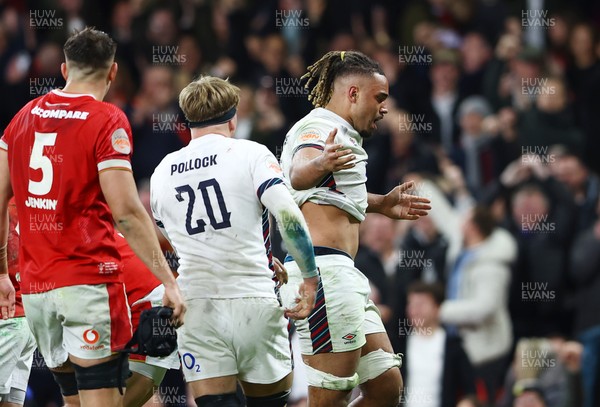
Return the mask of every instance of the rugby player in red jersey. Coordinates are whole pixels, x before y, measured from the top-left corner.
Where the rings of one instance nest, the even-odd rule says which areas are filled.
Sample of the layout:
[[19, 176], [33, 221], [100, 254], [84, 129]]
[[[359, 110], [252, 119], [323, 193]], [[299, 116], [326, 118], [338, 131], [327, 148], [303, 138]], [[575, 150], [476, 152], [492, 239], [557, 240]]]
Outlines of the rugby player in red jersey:
[[134, 251], [165, 287], [164, 304], [173, 308], [175, 323], [181, 324], [185, 308], [178, 286], [161, 252], [152, 222], [139, 199], [131, 170], [131, 130], [125, 114], [114, 105], [102, 101], [117, 73], [117, 64], [113, 61], [117, 44], [106, 34], [89, 27], [70, 36], [64, 47], [66, 62], [60, 66], [67, 85], [33, 100], [20, 110], [7, 127], [0, 141], [0, 282], [0, 313], [10, 314], [13, 293], [2, 274], [6, 274], [5, 251], [8, 201], [14, 193], [19, 219], [21, 243], [19, 257], [23, 303], [29, 324], [41, 353], [66, 397], [78, 393], [83, 406], [119, 406], [123, 403], [117, 387], [124, 384], [129, 371], [127, 361], [121, 366], [116, 352], [124, 347], [132, 334], [121, 270], [121, 259], [115, 242], [113, 220]]
[[[138, 326], [141, 312], [152, 307], [161, 305], [161, 301], [164, 294], [164, 287], [139, 258], [135, 254], [121, 233], [117, 233], [115, 237], [118, 249], [121, 256], [123, 269], [123, 280], [125, 284], [127, 298], [131, 311], [131, 319], [134, 333]], [[129, 359], [132, 375], [127, 381], [127, 390], [122, 404], [127, 407], [136, 407], [141, 406], [152, 397], [154, 389], [160, 385], [168, 369], [179, 369], [180, 365], [178, 352], [176, 351], [166, 357], [153, 357], [134, 354], [130, 354]]]
[[17, 224], [16, 206], [13, 199], [9, 203], [9, 228], [7, 248], [8, 264], [8, 275], [15, 289], [15, 312], [14, 317], [4, 320], [0, 320], [0, 368], [0, 407], [15, 407], [24, 405], [25, 396], [35, 348], [35, 342], [26, 320], [22, 303], [20, 289], [20, 277], [18, 263], [19, 238]]

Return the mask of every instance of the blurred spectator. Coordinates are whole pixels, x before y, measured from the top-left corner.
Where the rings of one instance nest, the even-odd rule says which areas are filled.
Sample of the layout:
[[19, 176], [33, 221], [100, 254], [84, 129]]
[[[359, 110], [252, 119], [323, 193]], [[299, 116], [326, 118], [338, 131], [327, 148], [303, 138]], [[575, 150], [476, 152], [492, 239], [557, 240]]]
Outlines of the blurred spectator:
[[460, 72], [459, 65], [459, 57], [454, 51], [447, 49], [443, 49], [433, 54], [433, 64], [430, 71], [431, 89], [430, 98], [425, 106], [421, 106], [421, 110], [425, 115], [425, 122], [433, 124], [431, 134], [427, 137], [432, 142], [441, 146], [447, 153], [451, 153], [457, 143], [458, 135], [458, 127], [455, 119], [457, 110], [462, 98], [459, 93], [458, 82]]
[[505, 385], [507, 389], [497, 407], [510, 407], [523, 402], [523, 393], [530, 391], [536, 391], [543, 401], [545, 406], [556, 407], [581, 406], [581, 376], [580, 371], [582, 347], [579, 343], [565, 340], [560, 338], [523, 338], [517, 344], [511, 367], [506, 377]]
[[519, 140], [522, 147], [538, 154], [548, 154], [548, 147], [555, 144], [561, 144], [566, 146], [576, 153], [583, 153], [584, 141], [581, 131], [576, 127], [572, 111], [567, 102], [567, 90], [564, 81], [559, 78], [533, 78], [533, 82], [526, 82], [522, 89], [532, 93], [536, 95], [535, 105], [529, 110], [520, 113], [518, 126]]
[[361, 226], [363, 228], [361, 235], [364, 244], [378, 255], [383, 265], [386, 274], [388, 278], [394, 275], [399, 261], [398, 252], [396, 248], [396, 221], [378, 213], [370, 213]]
[[[240, 88], [240, 98], [237, 110], [237, 125], [235, 133], [235, 138], [246, 139], [250, 139], [255, 125], [254, 109], [255, 111], [254, 102], [254, 90], [252, 86], [248, 84], [241, 84], [237, 86]], [[276, 154], [278, 159], [280, 154]]]
[[499, 110], [496, 115], [492, 115], [487, 117], [482, 124], [484, 131], [493, 136], [491, 149], [494, 156], [494, 178], [496, 179], [508, 165], [521, 155], [522, 149], [518, 142], [517, 115], [515, 111], [510, 107], [504, 107]]
[[448, 278], [447, 291], [447, 300], [442, 304], [440, 316], [442, 322], [448, 325], [448, 331], [450, 335], [459, 333], [463, 339], [467, 353], [474, 366], [476, 377], [484, 382], [485, 388], [485, 398], [489, 404], [493, 404], [500, 388], [512, 342], [512, 329], [508, 309], [508, 293], [510, 278], [510, 268], [516, 257], [517, 251], [516, 243], [509, 233], [497, 227], [489, 209], [480, 206], [474, 208], [464, 221], [462, 229], [463, 239], [463, 248], [453, 264]]
[[[436, 226], [449, 242], [447, 254], [448, 273], [446, 291], [447, 295], [440, 312], [440, 320], [445, 324], [448, 335], [461, 336], [468, 356], [474, 367], [476, 377], [481, 384], [478, 393], [479, 398], [491, 404], [496, 398], [508, 361], [508, 357], [512, 343], [512, 329], [508, 309], [508, 297], [511, 265], [515, 260], [517, 252], [516, 242], [507, 231], [497, 226], [490, 210], [482, 206], [469, 207], [467, 196], [460, 198], [464, 202], [452, 207], [439, 188], [429, 181], [421, 181], [423, 194], [437, 204], [432, 207], [430, 215]], [[459, 179], [459, 175], [454, 175], [454, 179]]]
[[404, 237], [400, 246], [400, 256], [397, 272], [398, 276], [408, 276], [406, 282], [410, 283], [415, 280], [419, 280], [430, 283], [436, 282], [445, 284], [446, 280], [444, 272], [445, 268], [446, 254], [448, 244], [445, 238], [441, 234], [430, 217], [422, 217], [413, 223]]
[[518, 35], [504, 33], [499, 39], [495, 47], [493, 59], [489, 62], [484, 78], [484, 95], [491, 104], [494, 110], [510, 105], [510, 86], [513, 79], [502, 79], [506, 77], [506, 72], [510, 66], [515, 60], [521, 49], [520, 39]]
[[456, 403], [456, 407], [481, 407], [482, 405], [476, 397], [477, 396], [471, 396], [463, 398], [457, 405]]
[[439, 174], [439, 169], [437, 163], [436, 158], [429, 148], [424, 145], [419, 133], [429, 133], [432, 128], [423, 115], [413, 115], [404, 110], [397, 110], [391, 107], [389, 112], [382, 121], [382, 127], [389, 133], [390, 139], [390, 145], [387, 151], [389, 163], [384, 179], [386, 181], [382, 190], [388, 191], [392, 188], [400, 184], [404, 178], [408, 173], [415, 172], [431, 174]]
[[403, 362], [404, 395], [402, 397], [403, 405], [408, 407], [415, 406], [425, 406], [454, 407], [464, 398], [475, 395], [475, 381], [472, 366], [462, 346], [460, 338], [448, 335], [440, 324], [440, 309], [444, 296], [442, 285], [417, 282], [409, 286], [408, 291], [407, 317], [400, 326], [400, 334], [407, 337], [405, 355]]
[[[486, 95], [488, 99], [496, 109], [507, 106], [511, 106], [518, 112], [529, 110], [537, 97], [536, 90], [542, 75], [543, 61], [541, 52], [532, 48], [521, 48], [515, 36], [506, 35], [499, 43], [496, 53], [498, 57], [495, 64], [491, 64], [489, 71], [486, 76]], [[528, 90], [535, 87], [533, 91]]]
[[175, 72], [175, 87], [177, 94], [192, 81], [198, 77], [204, 72], [206, 68], [204, 65], [203, 57], [198, 43], [194, 37], [190, 35], [184, 35], [180, 37], [178, 44], [177, 53], [179, 57], [177, 61], [181, 61], [180, 69]]
[[568, 331], [568, 318], [565, 311], [565, 294], [567, 255], [572, 233], [573, 220], [572, 205], [570, 198], [560, 186], [548, 179], [545, 188], [535, 183], [525, 184], [518, 188], [512, 197], [511, 228], [519, 246], [518, 258], [514, 268], [511, 290], [511, 311], [516, 337], [546, 336]]
[[389, 305], [390, 297], [396, 294], [390, 291], [390, 282], [398, 262], [398, 251], [396, 245], [397, 222], [378, 213], [370, 213], [361, 225], [360, 236], [361, 243], [355, 259], [355, 266], [362, 271], [369, 280], [371, 285], [371, 294], [370, 299], [378, 306], [383, 321], [390, 334], [395, 336], [396, 332], [392, 311]]
[[131, 119], [134, 141], [134, 149], [132, 159], [132, 165], [136, 181], [149, 178], [165, 155], [181, 148], [189, 139], [189, 131], [184, 123], [184, 118], [178, 107], [177, 100], [177, 95], [174, 90], [174, 81], [172, 69], [166, 66], [153, 66], [145, 69], [140, 91], [135, 97], [132, 108]]
[[597, 210], [597, 204], [600, 197], [600, 180], [598, 176], [590, 171], [577, 154], [572, 153], [567, 150], [559, 148], [553, 148], [550, 152], [555, 161], [550, 167], [553, 176], [565, 186], [573, 198], [576, 208], [576, 214], [577, 220], [576, 227], [577, 233], [587, 229], [595, 222], [598, 217]]
[[544, 397], [544, 393], [540, 390], [536, 388], [526, 388], [518, 395], [513, 404], [513, 407], [547, 407]]
[[463, 41], [460, 48], [461, 58], [462, 73], [459, 84], [460, 92], [464, 97], [475, 95], [481, 95], [483, 91], [483, 81], [488, 62], [490, 61], [493, 55], [492, 49], [483, 35], [476, 32], [470, 32], [464, 36]]
[[359, 269], [369, 280], [371, 288], [371, 293], [370, 298], [378, 307], [382, 313], [382, 319], [385, 324], [390, 321], [391, 316], [391, 311], [388, 306], [389, 296], [389, 290], [388, 279], [378, 254], [373, 250], [364, 244], [360, 244], [355, 259], [355, 267]]
[[278, 104], [288, 124], [298, 120], [311, 110], [311, 106], [307, 99], [305, 90], [300, 84], [300, 79], [293, 77], [286, 67], [287, 54], [286, 43], [281, 35], [274, 33], [262, 38], [259, 56], [259, 64], [253, 78], [253, 83], [256, 85], [272, 84], [273, 88], [278, 99]]
[[574, 322], [574, 332], [576, 336], [583, 345], [582, 370], [585, 400], [583, 407], [597, 406], [600, 401], [595, 393], [600, 387], [600, 377], [598, 373], [600, 369], [600, 315], [597, 311], [600, 305], [600, 221], [596, 220], [588, 229], [580, 233], [575, 241], [571, 252], [569, 272], [575, 287], [573, 295], [575, 303]]
[[[380, 64], [385, 75], [389, 82], [390, 94], [388, 101], [393, 100], [398, 107], [409, 112], [416, 112], [419, 107], [425, 104], [428, 95], [422, 91], [428, 87], [425, 67], [422, 67], [416, 62], [421, 61], [431, 61], [431, 56], [423, 49], [416, 49], [406, 46], [400, 46], [399, 49], [395, 49], [383, 47], [379, 47], [374, 50], [372, 57]], [[423, 74], [419, 73], [423, 69]]]
[[282, 145], [288, 130], [286, 118], [282, 111], [275, 89], [275, 84], [271, 78], [264, 78], [260, 85], [255, 91], [253, 104], [255, 108], [254, 125], [254, 130], [252, 134], [252, 140], [265, 145], [275, 154]]
[[462, 101], [459, 106], [457, 115], [460, 128], [460, 148], [456, 148], [451, 152], [451, 156], [456, 163], [462, 168], [468, 187], [474, 195], [493, 180], [498, 175], [494, 173], [496, 167], [494, 153], [492, 149], [492, 137], [486, 131], [483, 125], [485, 118], [491, 114], [490, 108], [487, 102], [483, 97], [477, 96], [471, 96]]
[[546, 336], [559, 333], [569, 334], [571, 319], [566, 309], [566, 282], [568, 255], [576, 225], [575, 208], [572, 196], [564, 186], [551, 176], [552, 155], [547, 154], [539, 156], [530, 154], [517, 159], [506, 168], [499, 178], [500, 186], [496, 192], [500, 196], [508, 197], [506, 203], [509, 215], [506, 220], [506, 224], [517, 240], [519, 247], [519, 256], [514, 268], [511, 289], [510, 306], [516, 338]]
[[574, 94], [574, 107], [576, 114], [577, 123], [585, 135], [585, 158], [587, 162], [596, 172], [600, 172], [600, 164], [594, 152], [600, 148], [600, 142], [597, 136], [597, 131], [600, 126], [600, 100], [597, 96], [600, 92], [600, 63], [597, 51], [598, 38], [597, 31], [592, 25], [585, 23], [579, 23], [572, 28], [569, 42], [571, 60], [567, 68], [566, 76], [570, 87]]
[[560, 75], [565, 73], [569, 59], [569, 37], [571, 26], [568, 16], [553, 12], [552, 17], [554, 24], [548, 28], [547, 35], [547, 63], [549, 67], [549, 73], [556, 75]]
[[[439, 232], [431, 218], [427, 216], [413, 222], [401, 242], [399, 250], [399, 260], [392, 284], [394, 294], [390, 300], [390, 304], [393, 309], [394, 321], [400, 321], [406, 317], [407, 289], [413, 282], [420, 281], [430, 284], [435, 283], [445, 285], [445, 268], [448, 242]], [[403, 338], [399, 338], [395, 334], [390, 336], [394, 349], [401, 349]]]
[[122, 0], [116, 3], [112, 11], [111, 22], [111, 28], [110, 35], [118, 44], [115, 58], [118, 62], [119, 66], [119, 75], [117, 75], [117, 80], [122, 75], [125, 70], [134, 75], [128, 78], [132, 83], [130, 84], [136, 86], [140, 83], [137, 79], [140, 75], [136, 63], [136, 52], [134, 40], [134, 28], [132, 27], [134, 16], [134, 8], [130, 1]]

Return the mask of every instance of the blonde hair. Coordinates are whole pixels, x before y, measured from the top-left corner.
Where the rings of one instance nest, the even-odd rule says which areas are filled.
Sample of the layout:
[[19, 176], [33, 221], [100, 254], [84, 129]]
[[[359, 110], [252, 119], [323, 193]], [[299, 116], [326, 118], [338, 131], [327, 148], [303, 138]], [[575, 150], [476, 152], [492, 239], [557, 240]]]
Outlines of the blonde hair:
[[179, 97], [179, 104], [186, 118], [190, 122], [199, 122], [216, 118], [224, 114], [232, 108], [238, 106], [240, 89], [226, 80], [217, 77], [207, 76], [201, 76], [200, 78], [192, 82], [181, 91]]

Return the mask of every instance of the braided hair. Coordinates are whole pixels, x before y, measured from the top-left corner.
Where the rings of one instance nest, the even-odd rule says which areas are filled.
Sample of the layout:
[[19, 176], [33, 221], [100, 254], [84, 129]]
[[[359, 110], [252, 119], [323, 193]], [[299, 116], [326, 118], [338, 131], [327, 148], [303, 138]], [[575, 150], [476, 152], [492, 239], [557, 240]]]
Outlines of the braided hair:
[[336, 78], [351, 74], [371, 75], [376, 73], [384, 75], [379, 64], [361, 52], [355, 51], [330, 51], [317, 61], [307, 68], [307, 73], [302, 76], [301, 80], [308, 79], [304, 87], [308, 89], [312, 83], [316, 81], [308, 96], [308, 100], [312, 103], [314, 107], [324, 107], [330, 100], [333, 90], [333, 84]]

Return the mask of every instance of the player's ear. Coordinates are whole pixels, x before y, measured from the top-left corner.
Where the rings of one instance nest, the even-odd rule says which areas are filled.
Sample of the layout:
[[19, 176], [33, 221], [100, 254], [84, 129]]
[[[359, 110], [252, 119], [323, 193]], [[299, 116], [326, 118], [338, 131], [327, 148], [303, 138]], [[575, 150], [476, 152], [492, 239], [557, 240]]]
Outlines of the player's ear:
[[353, 85], [348, 88], [348, 94], [347, 94], [350, 101], [350, 103], [356, 103], [356, 102], [358, 98], [358, 86], [354, 85]]
[[109, 82], [113, 82], [115, 79], [118, 69], [118, 64], [115, 62], [113, 62], [111, 66], [108, 74], [108, 78], [107, 78]]
[[68, 71], [67, 66], [65, 62], [63, 62], [60, 67], [61, 73], [66, 83], [68, 76]]
[[228, 121], [228, 129], [230, 132], [233, 137], [233, 135], [237, 126], [237, 112], [232, 119]]

